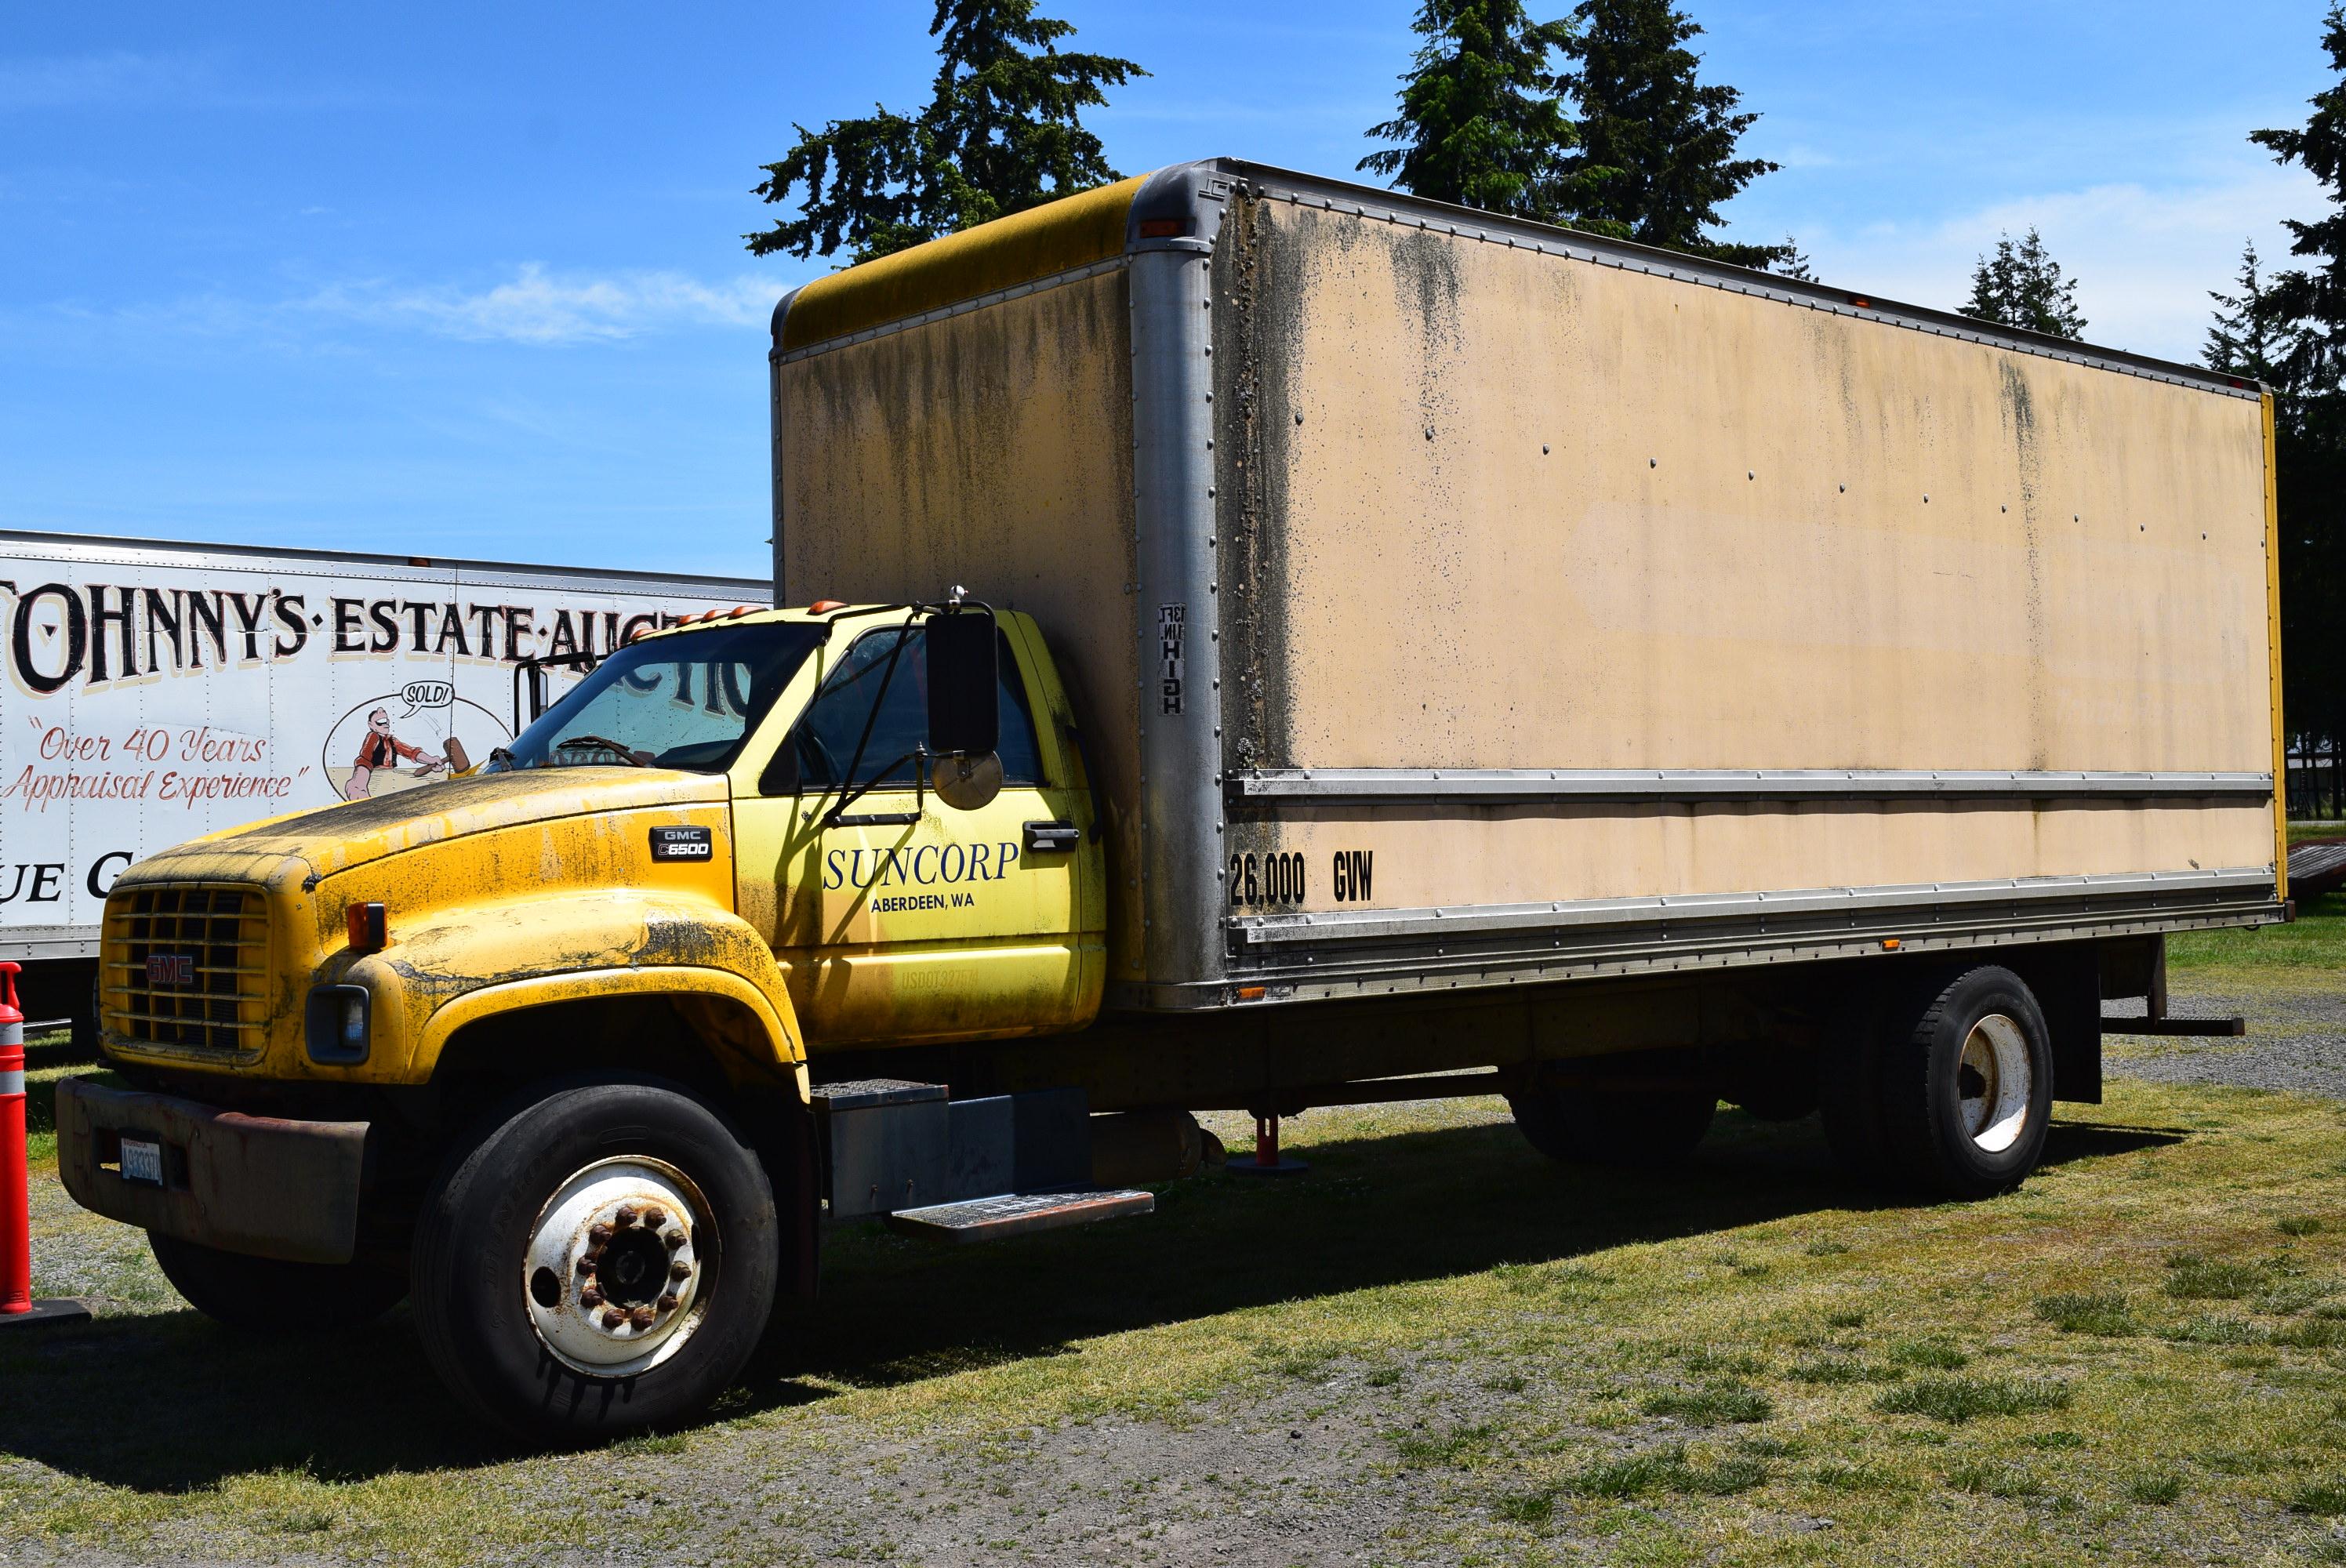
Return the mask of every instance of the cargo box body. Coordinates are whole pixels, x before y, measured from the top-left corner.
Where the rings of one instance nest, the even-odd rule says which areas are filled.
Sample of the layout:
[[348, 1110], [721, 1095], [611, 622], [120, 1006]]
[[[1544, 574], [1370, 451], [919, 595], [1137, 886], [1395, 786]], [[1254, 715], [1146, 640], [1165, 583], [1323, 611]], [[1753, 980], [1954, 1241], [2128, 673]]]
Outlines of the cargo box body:
[[2089, 939], [2279, 919], [2284, 907], [2274, 778], [2279, 725], [2269, 410], [2259, 390], [2198, 371], [1228, 159], [1160, 171], [809, 285], [777, 311], [773, 364], [777, 598], [932, 598], [949, 583], [1040, 618], [1083, 717], [1082, 744], [1110, 836], [1111, 1007], [1154, 1012], [1480, 987], [1928, 949]]

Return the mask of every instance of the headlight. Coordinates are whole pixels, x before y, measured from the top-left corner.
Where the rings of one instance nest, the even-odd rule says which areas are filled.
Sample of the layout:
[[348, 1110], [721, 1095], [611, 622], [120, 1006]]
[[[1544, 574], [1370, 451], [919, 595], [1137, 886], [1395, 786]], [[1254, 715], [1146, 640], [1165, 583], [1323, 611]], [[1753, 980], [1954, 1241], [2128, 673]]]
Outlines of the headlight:
[[309, 994], [305, 1013], [305, 1041], [307, 1053], [311, 1061], [323, 1064], [346, 1065], [365, 1062], [369, 1053], [371, 993], [362, 985], [342, 984], [314, 987]]

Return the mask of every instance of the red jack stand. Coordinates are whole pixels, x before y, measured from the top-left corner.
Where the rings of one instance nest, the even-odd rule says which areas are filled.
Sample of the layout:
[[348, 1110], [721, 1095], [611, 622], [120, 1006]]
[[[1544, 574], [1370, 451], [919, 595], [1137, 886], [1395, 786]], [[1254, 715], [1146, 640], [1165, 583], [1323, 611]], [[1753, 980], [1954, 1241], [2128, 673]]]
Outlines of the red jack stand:
[[1280, 1156], [1278, 1133], [1280, 1117], [1275, 1114], [1255, 1114], [1256, 1145], [1252, 1159], [1231, 1159], [1223, 1167], [1230, 1174], [1273, 1176], [1302, 1174], [1310, 1168], [1308, 1163]]
[[14, 986], [18, 964], [0, 962], [0, 1328], [15, 1325], [54, 1325], [87, 1321], [90, 1313], [80, 1302], [65, 1299], [35, 1301], [31, 1296], [26, 1078], [22, 1013], [17, 1007]]

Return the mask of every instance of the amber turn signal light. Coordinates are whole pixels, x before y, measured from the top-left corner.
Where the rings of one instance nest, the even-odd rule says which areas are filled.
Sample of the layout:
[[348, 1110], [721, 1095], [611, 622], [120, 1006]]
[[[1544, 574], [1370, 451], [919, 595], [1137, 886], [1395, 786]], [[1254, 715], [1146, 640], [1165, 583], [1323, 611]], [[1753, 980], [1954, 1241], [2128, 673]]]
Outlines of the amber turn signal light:
[[346, 917], [349, 946], [352, 951], [362, 953], [378, 952], [387, 945], [387, 921], [386, 906], [379, 901], [347, 905]]

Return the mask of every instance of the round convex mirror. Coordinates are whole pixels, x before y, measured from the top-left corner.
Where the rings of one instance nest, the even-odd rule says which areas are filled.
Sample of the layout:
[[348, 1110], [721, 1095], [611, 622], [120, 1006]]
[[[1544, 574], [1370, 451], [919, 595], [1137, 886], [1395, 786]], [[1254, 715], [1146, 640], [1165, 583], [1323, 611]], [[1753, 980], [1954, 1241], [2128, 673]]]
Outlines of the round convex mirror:
[[978, 809], [992, 802], [1003, 789], [1004, 772], [999, 754], [991, 751], [977, 755], [956, 753], [935, 759], [931, 770], [931, 789], [948, 807], [963, 810]]

